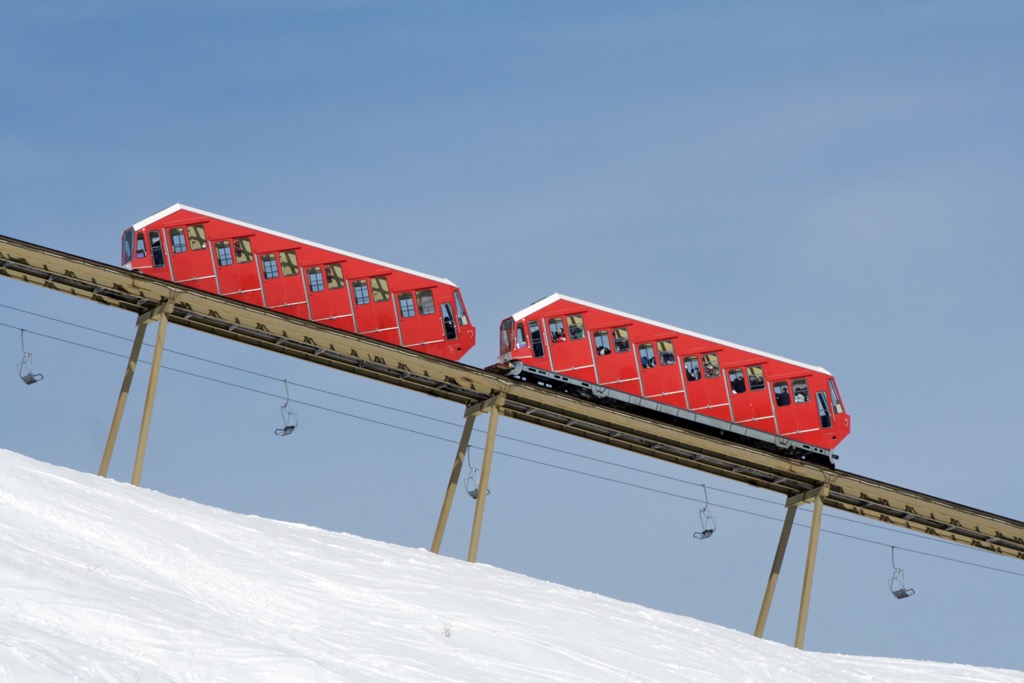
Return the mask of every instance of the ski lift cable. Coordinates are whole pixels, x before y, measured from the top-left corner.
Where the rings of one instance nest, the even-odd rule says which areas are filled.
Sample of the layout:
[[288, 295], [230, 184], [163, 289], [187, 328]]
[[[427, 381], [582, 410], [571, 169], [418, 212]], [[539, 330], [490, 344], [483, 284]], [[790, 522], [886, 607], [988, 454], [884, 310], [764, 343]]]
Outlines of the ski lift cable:
[[[495, 454], [526, 462], [659, 494], [696, 502], [701, 500], [676, 493], [549, 463], [523, 456], [495, 450]], [[457, 440], [406, 427], [313, 403], [301, 401], [291, 401], [297, 405], [306, 406], [343, 416], [452, 444], [459, 444]], [[1024, 578], [1023, 573], [901, 546], [902, 550], [935, 559]], [[276, 396], [271, 392], [165, 365], [161, 369], [264, 396]], [[927, 537], [921, 538], [919, 534], [897, 529], [882, 528], [868, 522], [857, 520], [848, 520], [826, 512], [825, 517], [863, 525], [873, 529], [912, 536], [916, 539], [933, 541], [960, 550], [960, 546], [940, 538]], [[642, 473], [695, 485], [691, 482], [613, 463], [538, 444], [509, 437], [501, 437], [542, 448], [588, 459], [603, 464], [635, 470]], [[37, 336], [123, 359], [128, 358], [126, 354], [105, 349], [41, 332], [29, 330]], [[860, 536], [823, 528], [822, 533], [881, 546], [891, 544]], [[120, 339], [125, 338], [58, 319], [0, 304], [2, 307], [66, 324]], [[719, 505], [719, 508], [776, 522], [780, 520], [775, 516], [735, 507]], [[248, 370], [185, 354], [167, 349], [165, 351], [255, 375], [260, 375]], [[739, 496], [761, 502], [771, 502], [757, 497], [712, 487], [712, 489], [726, 494]], [[311, 387], [314, 390], [344, 398], [352, 398], [339, 394]], [[18, 326], [0, 322], [0, 326], [15, 330], [21, 330]], [[444, 423], [450, 422], [426, 416], [418, 416]], [[139, 364], [150, 364], [146, 360], [139, 358]], [[808, 527], [799, 521], [795, 526]]]

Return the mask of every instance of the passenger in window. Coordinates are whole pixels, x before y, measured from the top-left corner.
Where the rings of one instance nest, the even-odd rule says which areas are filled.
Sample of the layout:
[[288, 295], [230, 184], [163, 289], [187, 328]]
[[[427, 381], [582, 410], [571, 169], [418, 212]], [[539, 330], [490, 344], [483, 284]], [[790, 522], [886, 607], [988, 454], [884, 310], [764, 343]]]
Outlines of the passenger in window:
[[688, 381], [696, 381], [701, 379], [700, 367], [696, 356], [684, 357], [684, 365], [686, 372], [686, 377]]
[[731, 370], [729, 373], [729, 379], [733, 394], [744, 393], [746, 389], [744, 378], [742, 370]]
[[780, 407], [786, 406], [790, 404], [790, 398], [788, 386], [785, 382], [777, 382], [774, 386], [774, 391], [777, 405]]

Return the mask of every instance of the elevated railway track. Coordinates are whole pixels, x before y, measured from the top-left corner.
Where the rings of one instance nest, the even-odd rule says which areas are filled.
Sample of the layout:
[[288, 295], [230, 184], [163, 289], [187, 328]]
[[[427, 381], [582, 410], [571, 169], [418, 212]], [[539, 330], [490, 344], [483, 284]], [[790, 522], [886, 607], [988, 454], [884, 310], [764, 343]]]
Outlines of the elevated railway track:
[[[895, 485], [777, 455], [526, 383], [489, 370], [441, 359], [193, 289], [59, 251], [0, 235], [0, 274], [4, 276], [128, 311], [139, 316], [140, 329], [122, 393], [122, 405], [142, 340], [143, 323], [160, 320], [162, 330], [168, 322], [465, 405], [467, 419], [432, 548], [437, 553], [475, 416], [489, 414], [491, 419], [469, 557], [475, 559], [497, 418], [498, 414], [775, 492], [787, 497], [787, 518], [755, 633], [761, 635], [795, 509], [802, 503], [816, 503], [811, 543], [813, 552], [823, 506], [1004, 556], [1024, 559], [1024, 526], [1022, 522]], [[805, 623], [814, 558], [809, 550], [800, 620]], [[142, 438], [133, 484], [141, 475]], [[797, 647], [802, 646], [802, 625], [798, 625]], [[111, 442], [100, 472], [105, 473]]]

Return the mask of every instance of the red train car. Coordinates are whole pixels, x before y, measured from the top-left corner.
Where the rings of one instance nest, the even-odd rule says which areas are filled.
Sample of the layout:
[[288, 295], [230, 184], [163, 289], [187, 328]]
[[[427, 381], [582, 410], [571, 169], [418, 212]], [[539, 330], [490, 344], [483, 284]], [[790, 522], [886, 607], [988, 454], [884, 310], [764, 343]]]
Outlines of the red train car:
[[458, 288], [452, 282], [183, 205], [176, 204], [125, 229], [122, 240], [122, 267], [298, 317], [452, 360], [459, 360], [475, 344], [475, 333]]
[[[555, 293], [502, 321], [500, 332], [501, 363], [512, 363], [518, 374], [531, 374], [539, 383], [570, 384], [580, 393], [589, 393], [601, 399], [613, 394], [649, 399], [660, 414], [666, 405], [678, 408], [676, 417], [734, 433], [741, 432], [763, 440], [768, 433], [772, 443], [800, 447], [816, 460], [834, 463], [833, 449], [850, 433], [850, 419], [841, 400], [834, 377], [823, 369]], [[627, 399], [618, 401], [637, 405], [636, 401]]]

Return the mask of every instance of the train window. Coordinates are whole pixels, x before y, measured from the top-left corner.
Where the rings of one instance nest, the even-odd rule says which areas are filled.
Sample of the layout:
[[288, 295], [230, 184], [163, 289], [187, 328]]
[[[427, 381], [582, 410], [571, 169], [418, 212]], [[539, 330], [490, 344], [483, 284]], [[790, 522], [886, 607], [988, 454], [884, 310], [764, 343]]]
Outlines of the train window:
[[539, 323], [535, 321], [529, 321], [528, 323], [533, 353], [534, 357], [543, 357], [544, 353], [540, 327]]
[[266, 254], [261, 255], [261, 259], [264, 277], [266, 279], [273, 279], [278, 277], [280, 273], [276, 256], [273, 254]]
[[147, 255], [146, 248], [145, 232], [140, 232], [136, 235], [136, 239], [135, 254], [136, 258], [142, 258]]
[[800, 379], [794, 379], [792, 383], [793, 397], [795, 403], [807, 403], [809, 395], [807, 380], [802, 378]]
[[180, 228], [174, 228], [169, 231], [172, 245], [172, 251], [175, 253], [182, 253], [187, 250], [184, 229], [179, 227]]
[[366, 280], [355, 280], [353, 283], [353, 291], [355, 299], [355, 303], [358, 305], [368, 304], [370, 300], [369, 291]]
[[744, 393], [746, 389], [743, 371], [742, 369], [734, 369], [729, 371], [728, 376], [733, 393]]
[[585, 334], [582, 315], [569, 315], [567, 319], [568, 332], [570, 340], [577, 340], [585, 338]]
[[374, 277], [370, 280], [374, 303], [375, 302], [382, 302], [390, 300], [390, 294], [388, 284], [385, 277]]
[[630, 343], [628, 329], [623, 327], [613, 329], [614, 349], [617, 353], [629, 351], [630, 347]]
[[747, 368], [748, 381], [750, 390], [761, 390], [765, 388], [765, 383], [762, 366], [751, 366]]
[[565, 333], [562, 318], [554, 318], [549, 320], [548, 324], [551, 340], [557, 342], [565, 341]]
[[310, 292], [318, 292], [323, 291], [325, 287], [322, 270], [319, 266], [307, 268], [307, 276]]
[[344, 288], [345, 285], [342, 268], [340, 264], [329, 264], [326, 266], [327, 276], [327, 289], [337, 289]]
[[188, 237], [189, 235], [190, 250], [201, 250], [206, 248], [207, 243], [205, 229], [204, 225], [196, 224], [187, 227]]
[[689, 356], [684, 358], [684, 366], [687, 380], [692, 381], [696, 381], [701, 379], [701, 371], [697, 356]]
[[652, 368], [656, 366], [656, 363], [653, 344], [649, 343], [644, 343], [639, 345], [639, 356], [642, 369], [643, 368]]
[[242, 237], [234, 240], [234, 251], [237, 263], [247, 263], [253, 261], [253, 254], [249, 238]]
[[716, 378], [720, 376], [721, 372], [717, 353], [707, 353], [703, 355], [703, 364], [705, 376], [708, 378]]
[[516, 326], [516, 349], [525, 348], [526, 344], [526, 338], [524, 328], [522, 323], [518, 323]]
[[435, 310], [434, 298], [430, 289], [416, 291], [417, 304], [420, 315], [426, 315], [433, 314]]
[[835, 414], [842, 414], [844, 411], [838, 391], [833, 379], [829, 379], [829, 388], [832, 399], [833, 409]]
[[285, 251], [280, 253], [280, 262], [281, 274], [284, 276], [293, 276], [298, 274], [299, 270], [297, 263], [297, 259], [295, 251]]
[[415, 316], [415, 306], [412, 293], [399, 293], [397, 296], [401, 317], [406, 318]]
[[133, 231], [129, 228], [123, 233], [122, 242], [122, 256], [121, 263], [122, 265], [126, 264], [132, 260], [133, 238]]
[[451, 304], [447, 303], [442, 303], [442, 319], [446, 337], [447, 339], [452, 340], [457, 339], [457, 331], [452, 318], [452, 311]]
[[233, 265], [233, 259], [231, 247], [229, 241], [220, 241], [215, 244], [218, 263], [221, 267]]
[[149, 235], [153, 264], [157, 268], [161, 268], [165, 265], [159, 231], [150, 231]]
[[469, 325], [469, 320], [464, 307], [459, 290], [454, 290], [454, 297], [458, 318], [461, 325]]
[[605, 329], [594, 333], [594, 341], [596, 353], [599, 355], [607, 355], [611, 353], [611, 348], [609, 334]]
[[674, 352], [673, 341], [661, 341], [657, 343], [658, 356], [662, 365], [671, 365], [676, 363], [676, 358]]
[[774, 383], [773, 388], [776, 404], [776, 405], [780, 407], [789, 405], [791, 401], [788, 383], [784, 381]]
[[816, 396], [821, 427], [825, 429], [832, 427], [832, 421], [827, 397], [825, 392], [817, 392]]

